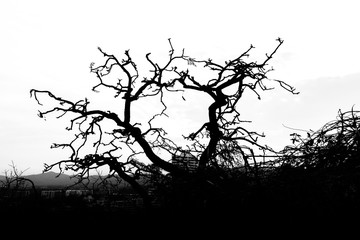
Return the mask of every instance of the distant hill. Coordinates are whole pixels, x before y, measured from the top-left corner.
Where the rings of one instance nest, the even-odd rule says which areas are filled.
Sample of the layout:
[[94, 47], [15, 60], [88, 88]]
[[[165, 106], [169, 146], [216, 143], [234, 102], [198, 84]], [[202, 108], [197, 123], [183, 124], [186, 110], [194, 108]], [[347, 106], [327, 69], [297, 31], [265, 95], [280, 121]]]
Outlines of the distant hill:
[[33, 181], [36, 187], [52, 187], [59, 186], [64, 187], [69, 186], [75, 183], [76, 183], [77, 180], [68, 175], [64, 174], [61, 174], [50, 171], [51, 172], [47, 172], [39, 174], [30, 175], [24, 176], [27, 178]]
[[[21, 177], [23, 177], [28, 179], [32, 181], [35, 185], [35, 187], [40, 187], [40, 188], [44, 187], [49, 188], [53, 187], [62, 188], [70, 186], [76, 183], [79, 180], [76, 178], [74, 178], [69, 175], [65, 174], [61, 174], [51, 171], [39, 174], [25, 175]], [[88, 178], [92, 181], [90, 183], [98, 182], [99, 178], [100, 177], [96, 175], [92, 175]], [[113, 178], [112, 177], [109, 181], [113, 184], [115, 184], [117, 179]], [[4, 181], [5, 180], [5, 176], [4, 175], [0, 175], [0, 181]], [[124, 182], [124, 181], [121, 184], [123, 188], [129, 185]]]
[[[51, 171], [49, 172], [38, 174], [27, 175], [21, 176], [32, 181], [33, 181], [36, 187], [56, 187], [54, 186], [60, 187], [64, 187], [69, 186], [75, 183], [76, 181], [77, 180], [68, 175], [64, 174], [59, 174]], [[5, 176], [1, 175], [0, 176], [0, 181], [4, 181], [5, 180]]]

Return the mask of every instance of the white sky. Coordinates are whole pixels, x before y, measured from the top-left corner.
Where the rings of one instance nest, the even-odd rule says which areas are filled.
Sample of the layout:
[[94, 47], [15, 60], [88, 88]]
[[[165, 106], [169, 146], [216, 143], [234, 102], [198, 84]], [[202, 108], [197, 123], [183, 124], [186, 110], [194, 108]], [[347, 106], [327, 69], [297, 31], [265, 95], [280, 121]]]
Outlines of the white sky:
[[[169, 48], [167, 39], [171, 37], [175, 50], [184, 48], [187, 54], [197, 59], [212, 59], [222, 61], [236, 57], [252, 44], [256, 47], [253, 51], [253, 57], [260, 60], [275, 47], [277, 36], [286, 40], [270, 64], [276, 69], [271, 76], [295, 86], [302, 93], [295, 96], [279, 90], [265, 93], [262, 102], [251, 96], [241, 103], [244, 118], [254, 122], [248, 127], [268, 135], [264, 141], [277, 149], [289, 143], [289, 129], [284, 128], [282, 124], [296, 128], [315, 130], [336, 117], [338, 109], [350, 110], [353, 105], [359, 110], [360, 99], [357, 93], [360, 86], [360, 35], [358, 26], [360, 22], [360, 1], [318, 1], [314, 0], [304, 1], [232, 1], [228, 0], [214, 1], [133, 1], [41, 1], [13, 1], [0, 2], [0, 150], [0, 175], [13, 160], [19, 169], [27, 169], [26, 174], [41, 172], [44, 162], [51, 163], [69, 155], [59, 150], [51, 150], [49, 145], [72, 137], [64, 129], [66, 123], [50, 117], [46, 122], [36, 116], [39, 108], [35, 101], [29, 98], [29, 90], [33, 88], [50, 90], [62, 97], [77, 100], [89, 95], [90, 89], [96, 82], [95, 76], [88, 71], [91, 62], [101, 63], [102, 59], [97, 47], [121, 57], [124, 50], [128, 49], [141, 68], [146, 53], [151, 52], [154, 59], [166, 59]], [[183, 125], [200, 124], [195, 121], [201, 119], [205, 113], [199, 101], [189, 109], [177, 109], [171, 114], [176, 119], [163, 125], [173, 123], [177, 130]], [[112, 101], [110, 97], [103, 97], [102, 102]], [[185, 116], [185, 122], [178, 117]]]

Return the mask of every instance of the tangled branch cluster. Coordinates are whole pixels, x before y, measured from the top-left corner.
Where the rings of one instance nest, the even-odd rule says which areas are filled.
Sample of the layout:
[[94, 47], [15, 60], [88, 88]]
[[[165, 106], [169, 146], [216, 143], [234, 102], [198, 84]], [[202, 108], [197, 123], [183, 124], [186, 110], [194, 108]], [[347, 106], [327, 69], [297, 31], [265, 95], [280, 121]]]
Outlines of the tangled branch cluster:
[[319, 130], [315, 132], [308, 132], [305, 138], [296, 133], [292, 133], [292, 140], [295, 145], [286, 147], [282, 152], [283, 156], [277, 161], [282, 164], [286, 164], [297, 167], [312, 168], [323, 168], [346, 167], [350, 167], [359, 166], [360, 152], [360, 111], [353, 110], [342, 112], [339, 110], [338, 115], [336, 120], [327, 123]]

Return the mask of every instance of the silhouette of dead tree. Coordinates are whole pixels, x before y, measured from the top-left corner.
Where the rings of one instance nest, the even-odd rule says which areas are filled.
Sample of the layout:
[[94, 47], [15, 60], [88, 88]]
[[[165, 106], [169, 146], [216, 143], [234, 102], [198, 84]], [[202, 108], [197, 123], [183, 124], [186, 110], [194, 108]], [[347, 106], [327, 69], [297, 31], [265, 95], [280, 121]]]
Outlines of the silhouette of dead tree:
[[[266, 54], [262, 62], [249, 61], [250, 52], [254, 49], [252, 45], [244, 52], [237, 57], [224, 63], [217, 63], [211, 59], [200, 60], [187, 56], [184, 51], [176, 52], [169, 38], [170, 47], [168, 60], [164, 64], [156, 63], [148, 52], [145, 57], [151, 68], [150, 75], [141, 79], [138, 67], [132, 58], [129, 49], [125, 52], [122, 60], [98, 47], [105, 60], [101, 65], [90, 64], [90, 71], [97, 77], [98, 83], [91, 89], [96, 92], [105, 88], [115, 92], [114, 98], [119, 99], [121, 112], [115, 112], [90, 108], [90, 103], [88, 99], [73, 101], [57, 96], [50, 91], [33, 89], [29, 92], [41, 106], [40, 97], [48, 97], [59, 104], [47, 110], [39, 111], [39, 117], [43, 118], [48, 115], [57, 113], [59, 118], [66, 116], [71, 116], [70, 125], [67, 129], [77, 131], [73, 140], [69, 143], [53, 144], [52, 148], [67, 148], [71, 150], [71, 154], [69, 158], [50, 165], [45, 165], [45, 172], [57, 165], [61, 171], [70, 169], [76, 171], [81, 177], [85, 177], [91, 169], [96, 169], [102, 166], [108, 166], [111, 172], [115, 172], [141, 194], [146, 202], [150, 202], [148, 194], [138, 181], [142, 175], [154, 172], [152, 167], [139, 161], [143, 155], [155, 166], [160, 169], [156, 174], [169, 173], [173, 176], [195, 175], [166, 159], [157, 153], [161, 151], [174, 155], [180, 152], [188, 152], [194, 155], [198, 161], [196, 174], [201, 175], [209, 168], [216, 169], [227, 167], [239, 166], [237, 162], [248, 167], [255, 162], [254, 146], [264, 152], [274, 152], [269, 146], [259, 144], [258, 138], [265, 135], [244, 128], [237, 106], [245, 91], [253, 92], [260, 100], [260, 92], [273, 89], [270, 84], [274, 82], [293, 94], [297, 94], [294, 88], [281, 80], [269, 79], [266, 75], [274, 69], [267, 65], [284, 41], [278, 37], [276, 46], [270, 54]], [[208, 109], [208, 121], [202, 124], [200, 128], [183, 138], [191, 143], [184, 149], [167, 137], [165, 129], [161, 127], [155, 127], [154, 120], [167, 114], [167, 104], [163, 95], [186, 91], [195, 91], [211, 98], [211, 104], [203, 107]], [[149, 118], [146, 126], [140, 124], [133, 116], [136, 101], [144, 103], [149, 98], [157, 98], [162, 106], [157, 113]], [[193, 76], [190, 69], [199, 66], [213, 74], [213, 78], [204, 81]], [[111, 131], [106, 131], [104, 125], [110, 123], [114, 126]], [[122, 78], [114, 81], [113, 74], [120, 74]], [[92, 146], [89, 151], [85, 146]], [[82, 153], [86, 148], [87, 154]]]

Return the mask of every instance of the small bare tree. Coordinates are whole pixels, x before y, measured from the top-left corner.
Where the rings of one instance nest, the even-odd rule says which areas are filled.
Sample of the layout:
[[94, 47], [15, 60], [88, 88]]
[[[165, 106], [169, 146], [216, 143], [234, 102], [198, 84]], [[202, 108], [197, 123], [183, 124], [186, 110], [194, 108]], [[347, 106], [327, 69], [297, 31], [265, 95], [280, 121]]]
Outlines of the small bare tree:
[[[237, 106], [245, 91], [252, 91], [260, 100], [260, 92], [273, 89], [270, 82], [278, 83], [283, 89], [295, 94], [295, 89], [281, 80], [268, 79], [267, 74], [274, 69], [267, 65], [284, 41], [278, 38], [276, 47], [270, 54], [266, 54], [262, 62], [248, 61], [250, 52], [255, 46], [251, 46], [244, 52], [237, 57], [223, 63], [217, 63], [211, 59], [200, 60], [187, 56], [183, 50], [177, 54], [169, 38], [169, 56], [167, 61], [162, 65], [153, 61], [149, 52], [145, 57], [151, 69], [149, 75], [141, 78], [139, 70], [128, 49], [121, 59], [99, 48], [104, 57], [104, 63], [97, 65], [93, 62], [90, 67], [91, 71], [98, 79], [98, 83], [91, 89], [96, 92], [105, 88], [114, 91], [114, 97], [121, 100], [120, 112], [96, 109], [91, 109], [88, 99], [72, 101], [55, 95], [51, 91], [33, 89], [29, 92], [36, 100], [38, 104], [42, 105], [40, 96], [47, 97], [56, 101], [58, 105], [47, 110], [39, 111], [39, 118], [52, 114], [58, 114], [58, 118], [71, 115], [70, 125], [66, 129], [76, 131], [75, 138], [68, 143], [52, 144], [52, 148], [67, 148], [71, 150], [71, 154], [68, 159], [62, 160], [50, 165], [45, 165], [45, 172], [57, 165], [61, 171], [69, 169], [76, 171], [81, 177], [85, 177], [91, 169], [96, 169], [105, 165], [109, 167], [111, 175], [115, 173], [130, 184], [144, 199], [146, 204], [150, 204], [150, 199], [147, 192], [138, 181], [142, 175], [153, 172], [153, 167], [141, 161], [143, 155], [155, 166], [160, 170], [156, 173], [169, 173], [173, 176], [204, 176], [195, 179], [206, 180], [207, 169], [221, 169], [240, 164], [249, 167], [256, 163], [253, 148], [259, 149], [265, 153], [273, 150], [268, 146], [259, 144], [258, 138], [265, 135], [246, 129], [243, 125], [244, 121], [240, 117]], [[167, 105], [164, 95], [186, 91], [195, 91], [211, 98], [211, 104], [203, 107], [208, 109], [208, 120], [198, 126], [202, 126], [183, 138], [189, 143], [183, 147], [169, 139], [164, 128], [155, 126], [154, 120], [167, 115]], [[134, 102], [144, 102], [155, 97], [162, 104], [158, 112], [149, 118], [146, 125], [141, 125], [138, 119], [133, 119]], [[159, 152], [164, 152], [172, 156], [181, 153], [190, 153], [197, 159], [196, 171], [189, 171], [172, 162], [170, 158], [165, 160]], [[194, 77], [190, 70], [200, 66], [214, 76], [205, 80]], [[117, 74], [121, 79], [113, 76]]]
[[2, 190], [3, 194], [12, 193], [16, 193], [17, 191], [21, 191], [27, 189], [27, 188], [31, 188], [35, 197], [37, 196], [37, 191], [34, 182], [30, 179], [26, 177], [23, 176], [24, 171], [20, 171], [13, 162], [12, 162], [11, 166], [10, 164], [11, 170], [6, 170], [4, 180], [0, 181], [1, 185], [0, 187]]

